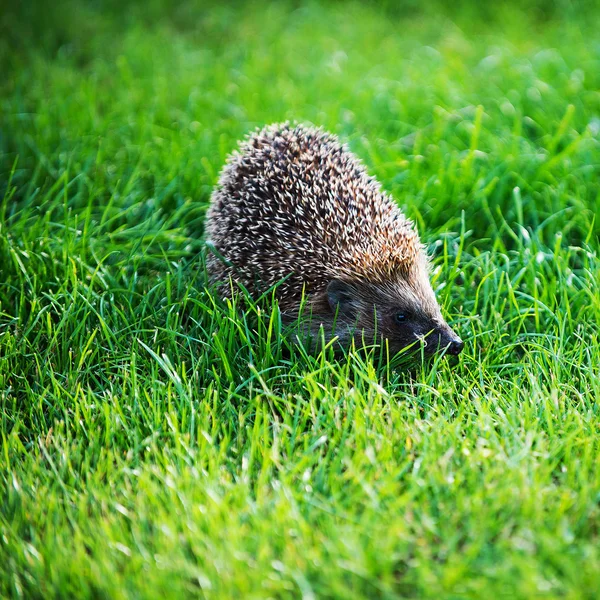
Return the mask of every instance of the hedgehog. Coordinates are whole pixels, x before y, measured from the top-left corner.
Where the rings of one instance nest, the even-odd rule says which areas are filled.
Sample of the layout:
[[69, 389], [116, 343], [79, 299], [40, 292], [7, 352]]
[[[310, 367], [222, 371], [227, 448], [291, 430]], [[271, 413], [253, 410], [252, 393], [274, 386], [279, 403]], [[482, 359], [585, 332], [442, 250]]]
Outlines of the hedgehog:
[[450, 354], [459, 354], [465, 344], [444, 320], [429, 280], [429, 259], [413, 223], [405, 217], [395, 202], [367, 172], [360, 160], [333, 135], [319, 128], [283, 123], [268, 126], [249, 135], [229, 157], [212, 196], [207, 214], [206, 241], [211, 251], [207, 257], [207, 272], [224, 297], [241, 285], [254, 297], [272, 288], [277, 298], [283, 322], [299, 322], [300, 315], [309, 315], [308, 324], [303, 330], [316, 339], [337, 340], [341, 347], [365, 343], [386, 343], [389, 352], [394, 354], [409, 347], [423, 347], [427, 355], [442, 350]]

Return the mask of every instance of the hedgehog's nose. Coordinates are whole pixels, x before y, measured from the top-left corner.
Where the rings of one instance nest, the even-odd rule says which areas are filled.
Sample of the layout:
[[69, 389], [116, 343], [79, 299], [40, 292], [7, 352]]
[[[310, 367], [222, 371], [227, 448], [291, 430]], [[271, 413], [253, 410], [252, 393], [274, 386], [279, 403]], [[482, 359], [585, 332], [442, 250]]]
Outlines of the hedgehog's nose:
[[457, 337], [457, 338], [450, 342], [450, 343], [447, 348], [447, 351], [449, 354], [456, 355], [460, 354], [464, 347], [464, 343], [461, 339]]

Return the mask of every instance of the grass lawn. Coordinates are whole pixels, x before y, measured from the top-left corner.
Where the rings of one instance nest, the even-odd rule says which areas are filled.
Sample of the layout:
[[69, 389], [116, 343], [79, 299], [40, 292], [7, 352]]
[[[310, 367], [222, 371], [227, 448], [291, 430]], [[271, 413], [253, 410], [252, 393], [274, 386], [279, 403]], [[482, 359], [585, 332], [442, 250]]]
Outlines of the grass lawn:
[[[288, 598], [595, 598], [600, 588], [600, 31], [597, 5], [535, 2], [490, 6], [462, 1], [455, 6], [356, 2], [246, 4], [138, 3], [31, 0], [7, 5], [0, 11], [0, 596], [31, 598]], [[285, 118], [317, 124], [341, 136], [414, 220], [433, 258], [433, 284], [448, 321], [467, 343], [460, 359], [385, 363], [373, 350], [308, 356], [281, 339], [277, 311], [266, 302], [243, 313], [206, 290], [202, 235], [207, 202], [226, 156], [249, 130]]]

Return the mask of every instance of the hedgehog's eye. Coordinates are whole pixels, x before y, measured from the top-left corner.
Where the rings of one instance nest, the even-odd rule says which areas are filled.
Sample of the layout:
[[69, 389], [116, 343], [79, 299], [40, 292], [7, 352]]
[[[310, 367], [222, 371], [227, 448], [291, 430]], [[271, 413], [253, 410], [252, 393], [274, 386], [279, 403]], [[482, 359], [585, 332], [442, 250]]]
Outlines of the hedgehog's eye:
[[408, 316], [406, 312], [400, 312], [396, 313], [395, 318], [396, 323], [401, 324], [402, 324], [407, 321], [408, 317]]

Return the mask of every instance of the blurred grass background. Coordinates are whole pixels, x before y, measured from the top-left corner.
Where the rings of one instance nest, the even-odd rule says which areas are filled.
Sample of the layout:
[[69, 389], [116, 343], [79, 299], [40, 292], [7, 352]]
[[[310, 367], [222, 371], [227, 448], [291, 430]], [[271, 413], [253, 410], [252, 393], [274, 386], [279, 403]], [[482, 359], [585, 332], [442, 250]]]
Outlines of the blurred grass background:
[[[17, 597], [448, 597], [596, 597], [599, 581], [600, 470], [598, 456], [600, 225], [600, 11], [597, 2], [229, 2], [152, 2], [80, 1], [3, 3], [0, 16], [0, 427], [0, 594]], [[456, 366], [444, 360], [406, 371], [368, 354], [306, 356], [280, 338], [277, 311], [226, 307], [206, 289], [202, 265], [204, 215], [212, 188], [229, 151], [252, 128], [287, 119], [314, 123], [340, 135], [415, 222], [434, 259], [433, 281], [444, 310], [468, 344]]]

